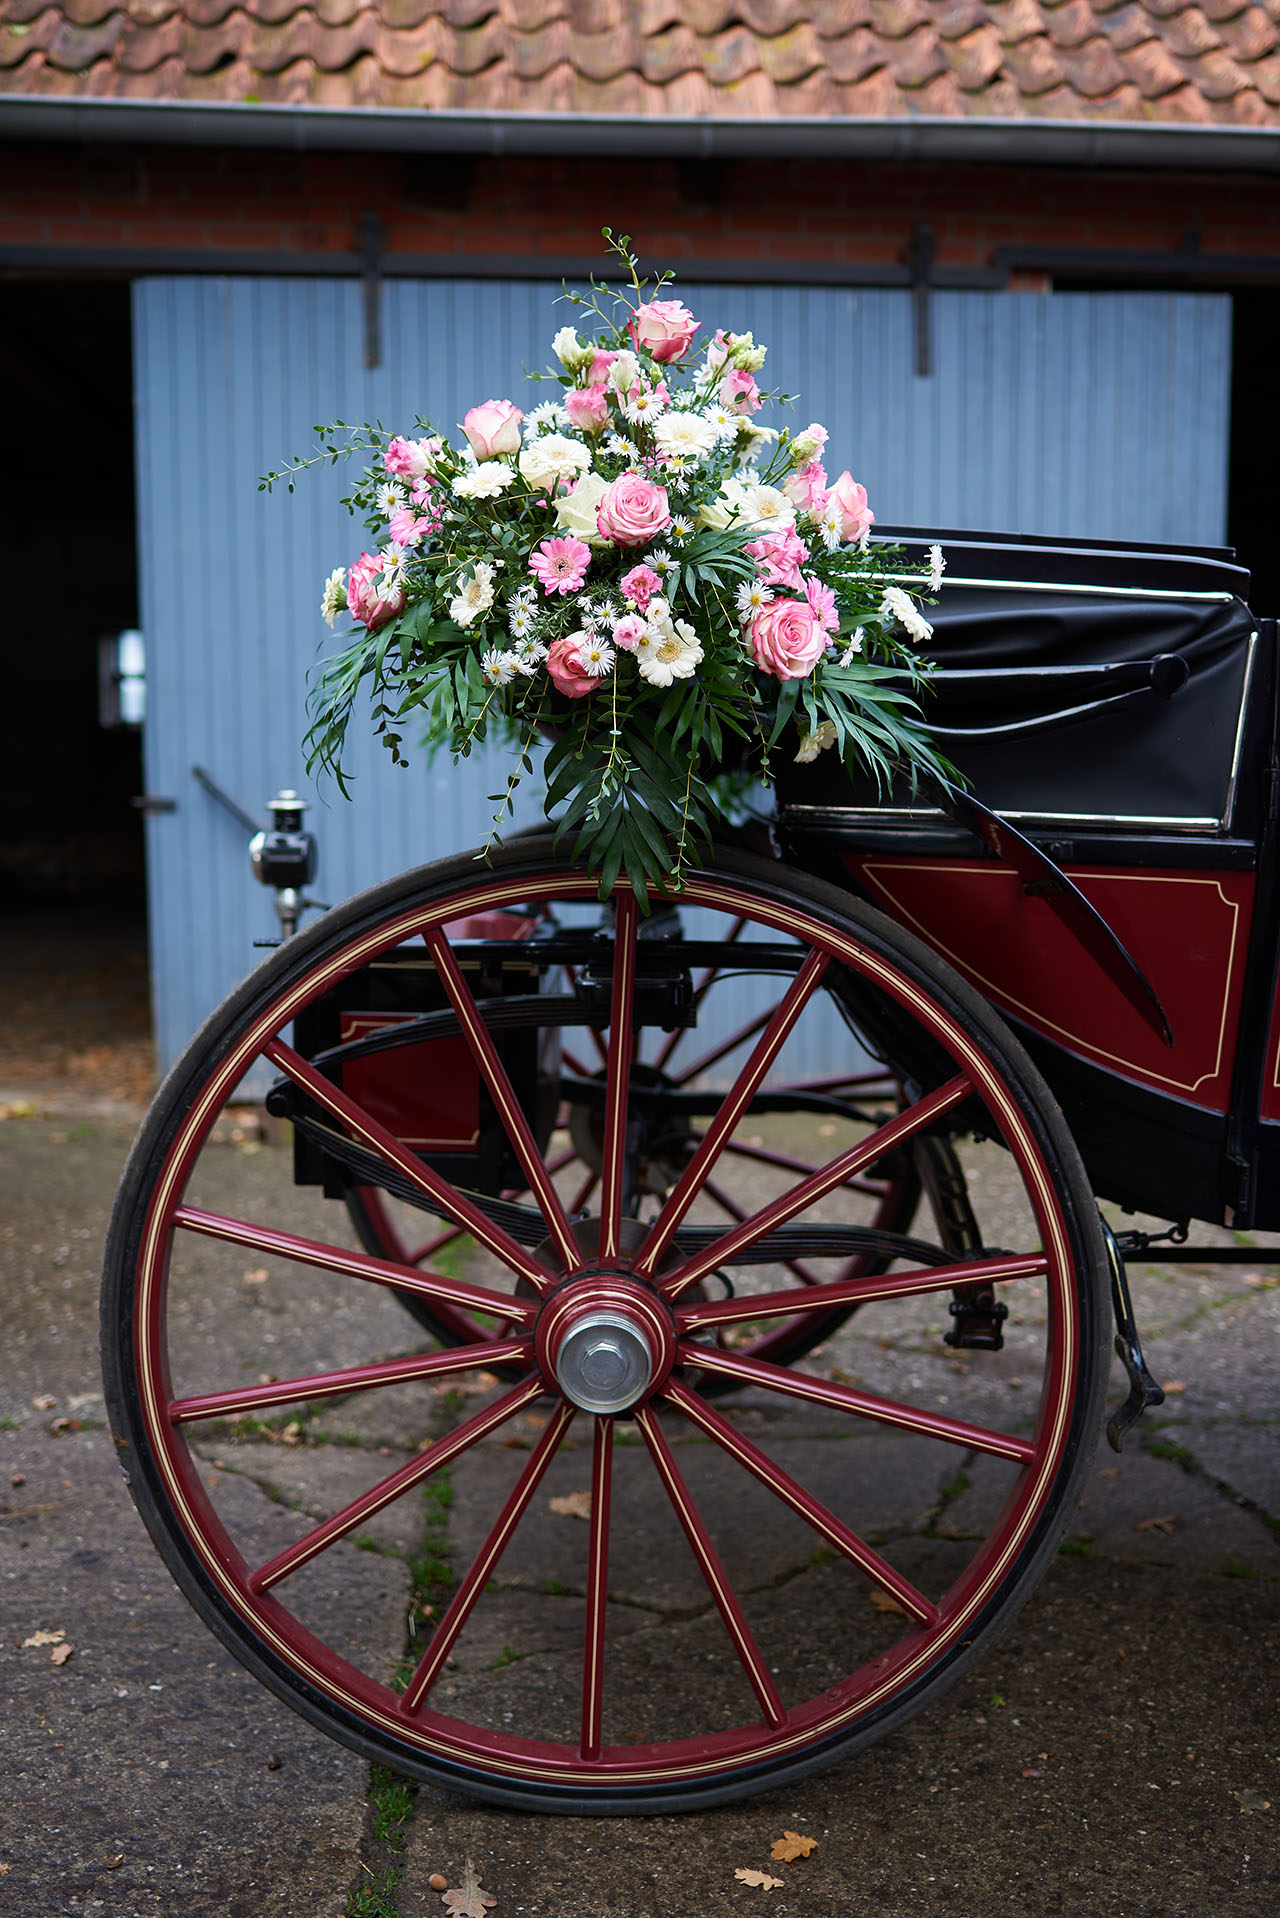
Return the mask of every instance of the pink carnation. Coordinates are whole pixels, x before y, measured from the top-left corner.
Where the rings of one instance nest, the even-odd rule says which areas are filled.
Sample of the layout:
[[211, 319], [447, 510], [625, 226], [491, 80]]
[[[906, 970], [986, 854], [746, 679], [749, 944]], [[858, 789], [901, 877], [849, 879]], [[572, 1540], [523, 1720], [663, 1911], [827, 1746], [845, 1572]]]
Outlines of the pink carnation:
[[347, 605], [351, 614], [372, 632], [403, 609], [405, 598], [403, 585], [398, 585], [390, 597], [380, 597], [375, 588], [382, 575], [382, 559], [363, 551], [359, 560], [350, 568], [347, 583]]
[[757, 663], [761, 669], [783, 680], [806, 678], [825, 650], [827, 642], [822, 626], [807, 602], [790, 599], [778, 599], [767, 604], [755, 614], [750, 627], [750, 638]]
[[524, 417], [523, 411], [508, 400], [490, 400], [470, 409], [465, 415], [461, 426], [478, 461], [516, 453], [520, 445], [519, 427]]
[[727, 359], [733, 338], [732, 334], [726, 335], [724, 329], [717, 329], [713, 341], [708, 343], [706, 356], [708, 368], [713, 371], [722, 366]]
[[809, 578], [802, 581], [806, 600], [812, 612], [823, 628], [829, 634], [837, 631], [839, 626], [839, 613], [834, 593], [830, 587], [819, 580]]
[[820, 515], [826, 503], [828, 488], [827, 475], [820, 461], [814, 460], [796, 472], [791, 473], [784, 481], [782, 490], [798, 512]]
[[651, 568], [643, 563], [634, 567], [620, 578], [620, 587], [623, 594], [634, 601], [642, 613], [646, 609], [649, 600], [661, 587], [661, 577]]
[[628, 324], [628, 330], [636, 346], [648, 349], [654, 359], [661, 363], [677, 362], [686, 357], [692, 343], [693, 335], [701, 326], [681, 302], [672, 300], [656, 300], [638, 307]]
[[582, 431], [597, 431], [605, 425], [609, 416], [607, 391], [603, 385], [594, 384], [584, 388], [573, 388], [566, 393], [563, 403], [564, 409], [572, 425]]
[[392, 438], [384, 454], [384, 467], [389, 474], [409, 478], [420, 483], [442, 451], [442, 442], [437, 438], [410, 441], [402, 437]]
[[599, 682], [584, 666], [575, 639], [562, 638], [552, 643], [546, 661], [547, 670], [557, 688], [569, 698], [580, 698], [591, 692]]
[[402, 506], [392, 515], [389, 526], [391, 540], [400, 546], [416, 546], [422, 538], [434, 532], [439, 522], [437, 515], [427, 514], [419, 515], [409, 506]]
[[529, 568], [541, 582], [548, 596], [557, 592], [564, 595], [577, 590], [582, 586], [591, 555], [590, 548], [583, 542], [571, 536], [545, 539], [530, 557]]
[[759, 409], [762, 403], [757, 383], [750, 372], [742, 369], [732, 369], [720, 383], [720, 392], [726, 404], [732, 406], [741, 413], [753, 413]]
[[620, 619], [613, 625], [612, 636], [615, 646], [627, 651], [634, 652], [647, 632], [646, 622], [637, 614], [629, 614]]
[[842, 539], [846, 542], [857, 542], [864, 538], [875, 520], [875, 514], [869, 509], [866, 488], [853, 480], [847, 469], [839, 477], [831, 488], [831, 495], [839, 505], [842, 517]]
[[589, 384], [594, 385], [602, 385], [606, 380], [609, 370], [618, 357], [618, 352], [598, 349], [594, 352], [589, 371]]
[[597, 527], [603, 537], [620, 546], [644, 545], [671, 523], [667, 491], [633, 473], [624, 475], [610, 484], [601, 497], [597, 511]]
[[809, 558], [809, 550], [792, 529], [767, 535], [745, 545], [744, 551], [756, 560], [760, 578], [766, 584], [799, 590], [804, 586], [799, 567]]

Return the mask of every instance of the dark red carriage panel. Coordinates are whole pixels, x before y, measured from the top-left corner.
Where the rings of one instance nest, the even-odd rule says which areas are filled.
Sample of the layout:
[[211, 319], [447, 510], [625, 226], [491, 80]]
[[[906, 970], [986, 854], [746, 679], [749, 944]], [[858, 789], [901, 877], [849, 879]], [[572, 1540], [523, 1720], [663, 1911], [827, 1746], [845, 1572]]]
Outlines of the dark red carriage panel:
[[[874, 900], [938, 951], [999, 1008], [1080, 1057], [1162, 1093], [1215, 1113], [1227, 1112], [1253, 901], [1253, 874], [1083, 867], [1066, 868], [1071, 878], [1117, 934], [1150, 980], [1170, 1020], [1174, 1049], [1166, 1049], [1044, 902], [1028, 896], [1015, 872], [993, 861], [892, 857], [850, 852], [841, 856]], [[1280, 1074], [1274, 1091], [1280, 1116]]]
[[[343, 1089], [403, 1143], [418, 1152], [471, 1152], [479, 1139], [479, 1078], [467, 1041], [459, 1035], [414, 1045], [348, 1062], [343, 1070]], [[410, 1013], [342, 1013], [339, 1038], [344, 1045], [390, 1025], [411, 1022], [417, 1015]]]
[[1266, 1046], [1265, 1065], [1261, 1088], [1259, 1112], [1262, 1120], [1275, 1122], [1280, 1121], [1280, 981], [1278, 979], [1274, 997]]

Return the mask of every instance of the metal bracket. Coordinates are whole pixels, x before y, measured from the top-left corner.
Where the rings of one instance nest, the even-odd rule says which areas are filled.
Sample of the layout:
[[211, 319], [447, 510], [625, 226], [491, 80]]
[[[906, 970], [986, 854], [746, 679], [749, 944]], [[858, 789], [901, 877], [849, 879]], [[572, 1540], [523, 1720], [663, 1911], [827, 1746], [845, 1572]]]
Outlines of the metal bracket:
[[1125, 1435], [1140, 1419], [1145, 1411], [1164, 1402], [1166, 1395], [1146, 1365], [1137, 1328], [1123, 1254], [1115, 1235], [1106, 1222], [1099, 1217], [1110, 1270], [1113, 1308], [1117, 1330], [1115, 1349], [1124, 1366], [1130, 1382], [1129, 1398], [1111, 1415], [1106, 1428], [1108, 1441], [1115, 1453], [1121, 1452]]

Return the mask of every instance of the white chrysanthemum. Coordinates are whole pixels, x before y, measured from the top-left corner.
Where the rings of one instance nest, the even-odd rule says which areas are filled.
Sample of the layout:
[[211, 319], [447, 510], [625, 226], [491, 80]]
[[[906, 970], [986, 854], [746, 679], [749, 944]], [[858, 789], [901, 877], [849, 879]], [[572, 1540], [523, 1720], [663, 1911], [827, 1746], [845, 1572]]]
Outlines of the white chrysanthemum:
[[843, 513], [834, 492], [827, 495], [825, 502], [816, 515], [816, 526], [824, 546], [828, 552], [833, 552], [841, 545], [843, 537]]
[[514, 468], [505, 460], [493, 459], [480, 463], [472, 469], [457, 475], [451, 483], [451, 491], [460, 498], [485, 499], [496, 497], [505, 491], [514, 483], [516, 476]]
[[539, 665], [548, 657], [548, 648], [533, 637], [524, 637], [515, 647], [512, 654], [518, 672], [525, 677], [533, 677]]
[[945, 560], [940, 545], [934, 543], [928, 550], [929, 570], [927, 578], [927, 587], [930, 593], [937, 593], [940, 588], [945, 567]]
[[346, 609], [347, 601], [345, 586], [345, 569], [339, 566], [326, 579], [323, 590], [320, 611], [328, 626], [332, 630], [337, 614]]
[[378, 486], [375, 492], [375, 503], [380, 514], [389, 520], [398, 509], [406, 503], [407, 495], [404, 488], [395, 481], [389, 480]]
[[566, 325], [557, 332], [552, 341], [552, 349], [568, 371], [572, 372], [592, 358], [595, 350], [593, 346], [583, 343], [572, 326]]
[[772, 602], [773, 594], [758, 580], [753, 580], [740, 585], [736, 594], [736, 603], [740, 616], [744, 623], [754, 618], [756, 614]]
[[529, 487], [551, 492], [559, 483], [575, 478], [591, 467], [591, 452], [581, 441], [556, 433], [550, 433], [531, 441], [525, 445], [518, 458], [519, 471]]
[[701, 414], [687, 411], [669, 411], [655, 424], [653, 432], [654, 444], [665, 456], [700, 459], [715, 448], [720, 436], [716, 427]]
[[846, 667], [851, 664], [855, 656], [862, 652], [865, 635], [865, 630], [860, 624], [855, 629], [841, 655], [839, 662], [841, 667]]
[[882, 619], [901, 625], [913, 640], [920, 643], [927, 642], [932, 636], [933, 628], [920, 612], [907, 592], [898, 587], [891, 586], [885, 589], [880, 608]]
[[487, 683], [494, 687], [500, 687], [509, 683], [515, 677], [518, 670], [518, 660], [515, 652], [490, 649], [483, 654], [481, 661], [482, 674]]
[[795, 763], [809, 763], [817, 759], [820, 752], [827, 749], [835, 743], [837, 732], [834, 723], [825, 719], [811, 732], [805, 732], [802, 736], [799, 747], [794, 757]]
[[466, 628], [490, 609], [495, 598], [493, 582], [495, 568], [489, 562], [479, 561], [473, 565], [471, 578], [459, 575], [456, 593], [449, 606], [449, 615], [457, 625]]
[[569, 423], [562, 404], [549, 400], [541, 403], [526, 414], [522, 426], [523, 437], [527, 440], [546, 430], [560, 430]]
[[669, 686], [674, 680], [692, 677], [704, 655], [702, 645], [693, 627], [685, 620], [677, 620], [654, 644], [638, 646], [635, 655], [640, 674], [649, 683], [659, 687]]
[[647, 424], [658, 420], [667, 411], [668, 402], [651, 389], [637, 385], [632, 388], [622, 408], [624, 416], [631, 425]]

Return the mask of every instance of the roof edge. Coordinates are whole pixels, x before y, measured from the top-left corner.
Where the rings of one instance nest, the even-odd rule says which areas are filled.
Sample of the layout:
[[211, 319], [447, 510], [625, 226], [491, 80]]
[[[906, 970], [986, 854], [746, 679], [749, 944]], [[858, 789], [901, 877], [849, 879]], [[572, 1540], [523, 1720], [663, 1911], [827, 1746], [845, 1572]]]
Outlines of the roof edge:
[[586, 153], [700, 158], [823, 157], [988, 161], [1082, 166], [1280, 171], [1280, 128], [1057, 120], [832, 117], [742, 118], [657, 117], [623, 120], [609, 115], [425, 110], [388, 107], [275, 106], [244, 102], [102, 99], [79, 96], [38, 97], [0, 93], [0, 138], [291, 148], [297, 150], [439, 151], [488, 156]]

